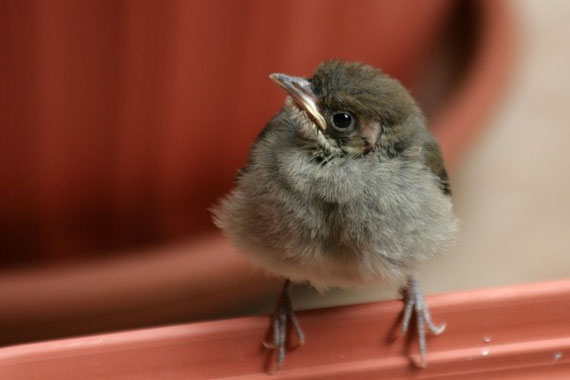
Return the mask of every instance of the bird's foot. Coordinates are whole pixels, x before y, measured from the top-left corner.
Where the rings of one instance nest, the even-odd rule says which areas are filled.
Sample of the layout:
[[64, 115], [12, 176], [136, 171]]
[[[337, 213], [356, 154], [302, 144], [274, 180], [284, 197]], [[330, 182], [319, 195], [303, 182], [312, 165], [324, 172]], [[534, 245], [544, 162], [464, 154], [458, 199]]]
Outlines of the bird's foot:
[[265, 348], [275, 350], [277, 351], [275, 366], [275, 370], [279, 370], [282, 366], [284, 362], [286, 353], [288, 329], [290, 323], [293, 327], [297, 336], [299, 346], [304, 344], [305, 337], [298, 320], [293, 311], [289, 293], [291, 284], [289, 280], [286, 280], [283, 290], [278, 299], [275, 311], [272, 320], [272, 330], [273, 338], [271, 342], [262, 341], [262, 343]]
[[417, 279], [412, 275], [408, 280], [407, 286], [404, 290], [405, 307], [403, 313], [403, 318], [401, 328], [402, 335], [405, 335], [408, 331], [412, 314], [414, 311], [416, 320], [420, 358], [420, 367], [426, 368], [426, 361], [425, 357], [426, 353], [426, 336], [425, 327], [426, 325], [433, 335], [438, 335], [444, 332], [446, 325], [444, 324], [438, 325], [434, 324], [431, 318], [428, 307], [421, 292]]

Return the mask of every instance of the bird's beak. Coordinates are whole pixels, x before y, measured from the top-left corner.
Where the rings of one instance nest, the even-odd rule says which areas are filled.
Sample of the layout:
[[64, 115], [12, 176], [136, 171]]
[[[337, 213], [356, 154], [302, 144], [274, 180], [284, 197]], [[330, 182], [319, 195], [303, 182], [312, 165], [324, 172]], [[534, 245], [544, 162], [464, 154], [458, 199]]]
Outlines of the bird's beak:
[[307, 80], [298, 77], [294, 77], [279, 73], [274, 73], [269, 76], [269, 78], [282, 88], [293, 100], [299, 107], [301, 107], [316, 124], [320, 129], [325, 130], [327, 125], [325, 119], [319, 110], [316, 97], [311, 89], [310, 84]]

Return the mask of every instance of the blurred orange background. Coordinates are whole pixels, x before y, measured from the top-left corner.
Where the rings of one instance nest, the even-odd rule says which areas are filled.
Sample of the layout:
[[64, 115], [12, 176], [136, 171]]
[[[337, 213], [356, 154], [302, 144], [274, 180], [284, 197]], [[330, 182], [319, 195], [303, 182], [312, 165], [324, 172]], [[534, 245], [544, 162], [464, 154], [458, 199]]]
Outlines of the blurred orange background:
[[[3, 135], [1, 150], [0, 237], [2, 265], [66, 262], [90, 256], [115, 255], [117, 251], [185, 239], [213, 229], [207, 209], [230, 188], [237, 169], [245, 162], [248, 146], [283, 101], [283, 94], [266, 78], [270, 72], [283, 72], [308, 76], [320, 61], [333, 57], [370, 62], [401, 80], [426, 102], [431, 117], [438, 111], [445, 99], [431, 99], [423, 79], [433, 52], [449, 40], [444, 35], [459, 7], [454, 1], [362, 1], [356, 6], [347, 1], [302, 1], [270, 2], [258, 0], [240, 1], [57, 1], [1, 1], [0, 17], [2, 97], [0, 116]], [[455, 68], [459, 64], [446, 61], [446, 68]]]

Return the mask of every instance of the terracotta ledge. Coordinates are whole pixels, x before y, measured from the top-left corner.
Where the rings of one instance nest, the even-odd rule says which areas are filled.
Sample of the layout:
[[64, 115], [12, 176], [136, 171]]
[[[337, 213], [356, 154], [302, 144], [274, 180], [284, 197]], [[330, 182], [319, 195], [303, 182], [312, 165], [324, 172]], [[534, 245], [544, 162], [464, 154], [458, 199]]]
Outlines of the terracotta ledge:
[[[407, 355], [408, 351], [417, 352], [407, 339], [393, 339], [393, 327], [397, 324], [402, 305], [400, 301], [393, 301], [301, 312], [299, 317], [307, 336], [307, 345], [289, 351], [284, 369], [275, 377], [291, 379], [442, 378], [480, 378], [484, 372], [486, 378], [536, 379], [547, 375], [551, 378], [570, 378], [570, 280], [522, 285], [438, 295], [428, 298], [435, 321], [448, 323], [448, 329], [443, 335], [429, 339], [428, 369], [416, 369]], [[0, 349], [0, 378], [31, 379], [41, 375], [42, 379], [80, 378], [85, 379], [143, 379], [167, 378], [172, 379], [236, 377], [242, 379], [267, 378], [264, 369], [269, 355], [259, 345], [267, 332], [269, 318], [265, 316], [250, 317], [198, 323], [22, 345]]]

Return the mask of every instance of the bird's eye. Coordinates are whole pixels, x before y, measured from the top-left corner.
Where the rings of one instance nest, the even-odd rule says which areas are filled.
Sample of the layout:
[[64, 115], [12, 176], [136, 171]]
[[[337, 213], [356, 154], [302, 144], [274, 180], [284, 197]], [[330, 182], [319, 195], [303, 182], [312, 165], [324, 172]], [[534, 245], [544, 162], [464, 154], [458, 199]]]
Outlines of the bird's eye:
[[340, 130], [344, 130], [348, 129], [352, 125], [354, 121], [353, 116], [346, 112], [338, 112], [332, 115], [332, 122], [334, 127]]

